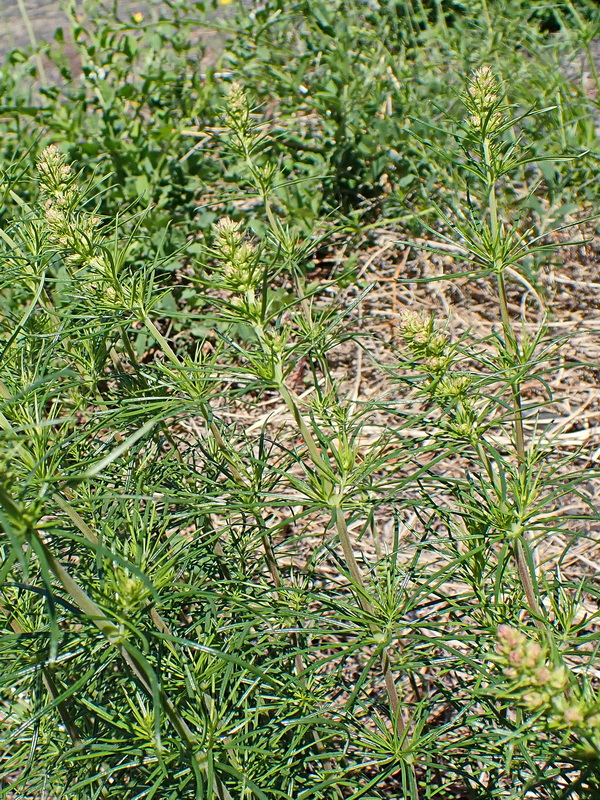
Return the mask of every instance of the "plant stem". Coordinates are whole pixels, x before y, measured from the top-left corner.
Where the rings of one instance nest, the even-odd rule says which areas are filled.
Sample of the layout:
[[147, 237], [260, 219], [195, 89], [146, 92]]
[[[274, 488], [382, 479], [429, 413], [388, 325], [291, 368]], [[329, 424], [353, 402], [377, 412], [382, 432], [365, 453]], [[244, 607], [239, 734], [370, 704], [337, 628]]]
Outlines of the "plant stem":
[[38, 42], [25, 5], [24, 0], [17, 0], [17, 2], [24, 26], [27, 32], [30, 44], [34, 51], [34, 58], [36, 63], [41, 85], [46, 89], [48, 86], [48, 81], [43, 62], [42, 57], [38, 50]]
[[[490, 140], [486, 137], [483, 142], [484, 160], [486, 166], [488, 182], [488, 198], [493, 254], [492, 262], [496, 274], [501, 318], [504, 335], [505, 345], [513, 362], [518, 361], [519, 349], [509, 312], [505, 278], [505, 268], [500, 249], [501, 226], [499, 216], [496, 188], [497, 176], [491, 149]], [[517, 540], [515, 546], [515, 557], [517, 568], [528, 604], [537, 624], [541, 626], [541, 611], [535, 587], [536, 582], [526, 558], [522, 542]], [[520, 380], [517, 375], [511, 385], [516, 453], [520, 471], [525, 467], [526, 451], [520, 389]], [[528, 532], [524, 530], [523, 537], [528, 541]]]
[[[212, 413], [206, 401], [200, 400], [200, 410], [219, 449], [226, 460], [231, 471], [232, 476], [240, 488], [249, 489], [249, 481], [243, 476], [234, 459], [217, 425], [212, 418]], [[167, 357], [180, 373], [184, 379], [185, 385], [191, 395], [199, 399], [193, 383], [185, 377], [185, 366], [167, 341], [147, 314], [142, 312], [142, 320], [148, 331], [159, 345]], [[261, 541], [268, 567], [276, 587], [281, 587], [282, 583], [280, 572], [272, 545], [264, 529], [264, 521], [255, 514], [256, 521], [261, 531]]]
[[[283, 583], [276, 557], [263, 518], [254, 510], [253, 515], [260, 531], [260, 538], [269, 570], [278, 596]], [[209, 419], [210, 413], [207, 405], [203, 403], [202, 407], [203, 415], [207, 421], [212, 434], [220, 450], [228, 460], [234, 478], [240, 487], [244, 489], [249, 489], [248, 481], [231, 461], [228, 448], [214, 420]], [[145, 322], [149, 330], [163, 349], [165, 353], [178, 369], [183, 369], [183, 364], [151, 320], [146, 317]], [[296, 653], [294, 660], [296, 672], [300, 680], [304, 683], [303, 674], [306, 668], [301, 653]], [[324, 752], [325, 748], [316, 730], [312, 732], [315, 745], [320, 753]], [[296, 634], [292, 633], [291, 638], [293, 646], [298, 646], [298, 639]], [[336, 794], [341, 797], [340, 787], [335, 787]], [[264, 346], [264, 330], [259, 338]]]
[[[331, 507], [332, 513], [348, 569], [353, 580], [359, 589], [359, 601], [366, 614], [373, 615], [374, 609], [368, 597], [368, 591], [361, 571], [356, 559], [353, 547], [341, 505], [336, 503]], [[381, 665], [391, 709], [397, 733], [402, 736], [405, 730], [405, 724], [400, 711], [400, 703], [395, 680], [390, 664], [388, 648], [384, 646], [382, 650], [382, 658]], [[371, 622], [370, 627], [372, 633], [377, 632], [377, 627]]]
[[[140, 371], [140, 366], [137, 357], [125, 330], [121, 325], [120, 330], [121, 339], [131, 363], [136, 368], [138, 379], [143, 387], [147, 389], [149, 385], [145, 377]], [[165, 422], [161, 422], [160, 427], [169, 443], [176, 458], [181, 463], [183, 463], [183, 458], [170, 431]], [[118, 355], [113, 347], [110, 354], [117, 369], [120, 368]]]
[[[329, 507], [351, 578], [358, 591], [359, 601], [365, 613], [372, 616], [375, 611], [368, 595], [368, 590], [361, 570], [356, 559], [353, 546], [346, 522], [339, 494], [336, 489], [332, 494]], [[321, 472], [325, 480], [324, 487], [324, 494], [331, 492], [331, 471], [322, 454], [288, 387], [281, 381], [278, 388], [284, 401], [294, 416], [314, 466]], [[390, 664], [388, 648], [384, 645], [382, 649], [382, 669], [391, 710], [397, 734], [401, 737], [405, 731], [405, 724], [401, 714], [400, 703], [395, 680]], [[376, 625], [370, 621], [369, 626], [372, 633], [378, 632]]]
[[[512, 357], [516, 359], [518, 355], [518, 348], [508, 310], [508, 305], [504, 272], [502, 269], [497, 274], [497, 282], [499, 295], [501, 316], [505, 339], [507, 346]], [[514, 419], [515, 438], [517, 455], [520, 465], [524, 464], [526, 456], [525, 440], [524, 433], [521, 401], [520, 386], [516, 381], [511, 387], [513, 401]]]

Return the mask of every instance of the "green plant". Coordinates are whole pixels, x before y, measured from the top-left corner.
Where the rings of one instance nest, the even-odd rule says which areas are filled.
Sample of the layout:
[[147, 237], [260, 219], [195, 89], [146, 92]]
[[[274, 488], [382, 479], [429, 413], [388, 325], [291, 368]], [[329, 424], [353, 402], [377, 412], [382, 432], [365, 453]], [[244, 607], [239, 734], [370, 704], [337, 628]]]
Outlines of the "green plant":
[[[516, 102], [486, 66], [475, 72], [442, 127], [425, 113], [409, 133], [394, 121], [384, 135], [404, 137], [421, 161], [414, 175], [439, 186], [423, 208], [417, 191], [403, 214], [424, 219], [418, 231], [447, 246], [460, 265], [443, 276], [453, 285], [485, 284], [495, 325], [485, 333], [453, 330], [451, 317], [404, 308], [391, 340], [376, 323], [381, 294], [360, 275], [312, 274], [329, 239], [321, 213], [336, 213], [337, 233], [353, 245], [368, 238], [374, 206], [355, 203], [364, 183], [381, 181], [371, 138], [362, 156], [355, 153], [373, 107], [361, 103], [365, 64], [377, 103], [396, 83], [386, 70], [394, 34], [420, 66], [435, 32], [445, 31], [441, 49], [473, 25], [469, 13], [451, 20], [444, 6], [411, 9], [411, 28], [401, 15], [351, 3], [330, 16], [325, 3], [295, 5], [291, 19], [269, 3], [245, 20], [284, 55], [300, 47], [306, 74], [350, 86], [330, 163], [325, 146], [312, 173], [286, 140], [298, 105], [284, 70], [273, 71], [275, 85], [243, 89], [253, 69], [262, 74], [270, 50], [235, 66], [236, 83], [207, 78], [204, 97], [179, 98], [164, 115], [181, 126], [173, 137], [158, 134], [164, 154], [150, 167], [153, 204], [145, 216], [127, 185], [146, 143], [133, 137], [131, 98], [167, 97], [175, 73], [167, 71], [114, 97], [109, 83], [83, 93], [73, 130], [37, 155], [34, 175], [15, 148], [4, 171], [1, 290], [3, 346], [0, 364], [0, 565], [1, 677], [0, 797], [107, 798], [498, 798], [590, 796], [598, 788], [594, 662], [597, 610], [580, 612], [599, 597], [593, 580], [562, 575], [561, 561], [596, 511], [586, 506], [584, 484], [598, 478], [576, 449], [557, 453], [550, 376], [561, 362], [561, 341], [552, 335], [535, 267], [553, 253], [556, 221], [539, 174], [547, 163], [577, 167], [553, 150], [540, 162], [541, 138], [555, 112], [514, 114]], [[203, 173], [216, 208], [198, 225], [185, 217], [188, 200], [171, 191], [164, 164], [176, 162], [199, 107], [218, 128], [205, 147], [222, 159]], [[90, 67], [110, 55], [117, 72], [147, 56], [135, 35], [123, 27], [92, 33], [86, 45]], [[101, 157], [73, 148], [73, 139], [97, 126], [97, 97], [105, 98], [101, 139], [123, 130], [128, 154], [114, 186]], [[155, 51], [181, 65], [163, 30], [186, 30], [176, 18], [160, 21]], [[328, 174], [349, 141], [357, 172]], [[272, 125], [252, 101], [265, 101], [268, 89], [281, 101]], [[161, 241], [166, 209], [181, 239], [167, 248]], [[329, 42], [322, 73], [307, 43]], [[341, 71], [335, 39], [357, 49]], [[326, 131], [333, 89], [315, 114]], [[558, 553], [545, 550], [545, 541], [562, 534], [567, 544]], [[305, 215], [302, 197], [317, 184], [316, 201]], [[514, 34], [506, 6], [497, 30]], [[496, 51], [491, 24], [481, 51]], [[375, 224], [392, 225], [383, 201]], [[546, 676], [555, 691], [532, 697]], [[360, 392], [366, 373], [380, 393]], [[562, 507], [579, 498], [576, 518]], [[435, 97], [437, 78], [419, 96]], [[240, 53], [251, 40], [229, 42]], [[190, 63], [190, 86], [201, 85]], [[541, 38], [537, 21], [526, 35]], [[161, 128], [161, 110], [148, 127]], [[225, 110], [214, 99], [227, 91]]]

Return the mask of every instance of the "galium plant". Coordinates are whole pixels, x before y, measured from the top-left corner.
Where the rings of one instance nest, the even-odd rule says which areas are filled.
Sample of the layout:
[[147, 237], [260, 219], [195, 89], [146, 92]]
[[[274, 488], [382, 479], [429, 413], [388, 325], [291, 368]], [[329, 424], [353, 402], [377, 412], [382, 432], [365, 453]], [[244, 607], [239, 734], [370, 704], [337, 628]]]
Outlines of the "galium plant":
[[[473, 179], [470, 190], [479, 194], [479, 204], [468, 213], [459, 212], [458, 219], [439, 213], [449, 232], [443, 236], [476, 267], [478, 275], [490, 276], [495, 283], [501, 327], [486, 344], [485, 360], [474, 352], [465, 352], [464, 347], [451, 347], [444, 334], [435, 330], [433, 319], [427, 320], [417, 314], [405, 314], [400, 323], [400, 331], [412, 356], [428, 377], [427, 391], [433, 400], [451, 410], [453, 435], [463, 439], [473, 447], [487, 481], [486, 495], [495, 496], [507, 537], [511, 541], [523, 588], [531, 611], [539, 622], [543, 614], [537, 594], [535, 539], [530, 528], [537, 512], [538, 490], [532, 490], [533, 471], [539, 469], [538, 440], [526, 441], [521, 387], [526, 380], [543, 377], [537, 368], [548, 355], [548, 342], [544, 340], [546, 312], [538, 293], [532, 290], [539, 306], [538, 322], [531, 325], [524, 319], [517, 323], [510, 315], [507, 283], [509, 277], [531, 288], [526, 278], [518, 272], [519, 264], [536, 252], [545, 252], [551, 249], [532, 228], [522, 231], [510, 211], [503, 217], [501, 207], [504, 185], [510, 176], [531, 163], [531, 157], [512, 133], [517, 122], [509, 116], [501, 87], [487, 66], [475, 72], [462, 98], [468, 115], [457, 139], [465, 158], [464, 169]], [[502, 458], [484, 434], [494, 425], [494, 403], [505, 412], [495, 419], [496, 426], [508, 422], [512, 428], [512, 459]], [[474, 357], [499, 381], [495, 400], [481, 391], [481, 376], [461, 370], [461, 362]], [[513, 499], [507, 495], [507, 487], [512, 485]], [[508, 400], [501, 399], [508, 392]]]
[[[559, 583], [550, 590], [538, 546], [549, 533], [569, 522], [560, 515], [561, 500], [575, 490], [583, 475], [573, 468], [575, 456], [560, 463], [549, 458], [550, 440], [537, 414], [554, 400], [549, 393], [543, 402], [524, 403], [522, 386], [533, 379], [545, 385], [544, 375], [557, 357], [560, 344], [550, 339], [546, 328], [547, 314], [542, 298], [518, 267], [533, 254], [546, 253], [552, 248], [532, 227], [523, 228], [510, 197], [511, 178], [533, 162], [515, 129], [520, 120], [511, 118], [502, 87], [487, 66], [475, 71], [462, 98], [468, 115], [456, 138], [465, 159], [461, 166], [471, 176], [469, 213], [448, 214], [438, 210], [443, 228], [436, 236], [455, 246], [457, 253], [474, 267], [473, 277], [488, 277], [496, 287], [500, 327], [487, 340], [476, 341], [467, 333], [454, 344], [433, 317], [409, 310], [401, 314], [399, 326], [406, 361], [417, 371], [419, 392], [432, 407], [440, 441], [463, 442], [469, 478], [455, 489], [456, 506], [448, 513], [448, 529], [462, 563], [459, 569], [481, 603], [479, 613], [491, 621], [498, 612], [498, 595], [489, 602], [494, 560], [503, 572], [508, 552], [512, 552], [528, 612], [558, 658], [561, 649], [567, 647], [565, 636], [573, 624], [571, 600], [566, 600]], [[596, 762], [593, 740], [597, 700], [589, 688], [586, 667], [579, 662], [583, 685], [563, 666], [552, 669], [547, 663], [548, 652], [515, 628], [503, 623], [499, 628], [499, 661], [507, 665], [504, 674], [512, 683], [505, 696], [520, 699], [521, 707], [533, 712], [532, 729], [560, 729], [583, 744], [578, 750]], [[534, 296], [537, 307], [533, 323], [525, 311], [516, 320], [509, 304], [510, 281], [522, 284]], [[550, 600], [555, 590], [565, 607]], [[577, 658], [577, 646], [569, 656]]]
[[[320, 236], [304, 241], [284, 217], [269, 153], [274, 145], [240, 87], [232, 86], [222, 141], [244, 158], [246, 191], [262, 204], [265, 221], [251, 233], [239, 218], [221, 217], [187, 285], [220, 324], [199, 348], [159, 311], [163, 286], [158, 256], [141, 270], [135, 237], [96, 212], [94, 195], [55, 146], [45, 150], [38, 163], [39, 204], [28, 204], [15, 180], [7, 194], [20, 209], [2, 237], [6, 270], [1, 289], [12, 310], [1, 361], [0, 614], [4, 730], [0, 742], [0, 796], [70, 798], [350, 798], [521, 797], [531, 790], [566, 798], [597, 784], [597, 771], [564, 738], [564, 714], [590, 661], [582, 651], [579, 673], [561, 671], [595, 621], [574, 619], [576, 599], [594, 587], [551, 584], [538, 540], [566, 527], [556, 508], [578, 477], [550, 458], [543, 432], [527, 426], [540, 407], [524, 403], [523, 382], [543, 377], [551, 353], [542, 327], [526, 337], [510, 311], [510, 286], [521, 257], [540, 246], [504, 217], [496, 186], [520, 164], [497, 82], [485, 68], [467, 86], [464, 161], [482, 187], [470, 218], [442, 220], [479, 271], [496, 281], [500, 326], [487, 340], [453, 336], [448, 323], [414, 312], [402, 313], [398, 326], [403, 348], [388, 351], [392, 365], [372, 364], [393, 386], [377, 400], [362, 400], [340, 371], [350, 344], [368, 351], [375, 338], [357, 329], [356, 308], [369, 294], [359, 290], [346, 306], [330, 296], [336, 280], [309, 283], [306, 271]], [[530, 695], [545, 668], [558, 686], [535, 707]], [[537, 626], [545, 644], [535, 646], [518, 629], [524, 616]], [[196, 319], [184, 305], [173, 313], [184, 328]], [[500, 671], [489, 667], [498, 630]], [[525, 727], [514, 713], [516, 704], [533, 716]], [[580, 718], [593, 728], [591, 700]], [[148, 343], [141, 353], [135, 345], [142, 331]], [[571, 793], [563, 775], [576, 775]], [[537, 724], [546, 736], [530, 735]]]

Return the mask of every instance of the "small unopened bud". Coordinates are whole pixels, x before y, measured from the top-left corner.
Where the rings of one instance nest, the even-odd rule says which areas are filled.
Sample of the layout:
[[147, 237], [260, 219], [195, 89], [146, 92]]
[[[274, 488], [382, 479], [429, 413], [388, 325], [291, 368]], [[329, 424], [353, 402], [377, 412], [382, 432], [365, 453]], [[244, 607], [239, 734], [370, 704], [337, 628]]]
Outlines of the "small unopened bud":
[[232, 236], [241, 236], [240, 231], [240, 223], [228, 217], [223, 217], [215, 224], [215, 228], [218, 234], [222, 235], [228, 238]]
[[436, 395], [441, 398], [456, 398], [464, 396], [472, 381], [471, 377], [467, 375], [456, 375], [450, 374], [440, 380], [435, 389]]
[[547, 685], [550, 681], [551, 673], [548, 667], [545, 665], [535, 670], [534, 679], [537, 684], [541, 686]]
[[442, 354], [447, 347], [448, 343], [448, 338], [446, 334], [441, 332], [436, 332], [432, 334], [429, 343], [429, 348], [437, 354]]
[[459, 439], [465, 440], [471, 443], [476, 443], [480, 437], [480, 428], [472, 421], [462, 421], [454, 420], [449, 423], [447, 427], [448, 431], [452, 437]]
[[502, 653], [509, 652], [514, 649], [522, 646], [526, 638], [523, 633], [511, 626], [506, 624], [499, 625], [499, 627], [497, 632], [498, 640], [497, 650]]
[[530, 692], [526, 692], [523, 696], [523, 701], [525, 705], [529, 708], [533, 710], [540, 708], [548, 702], [547, 696], [543, 693], [535, 691]]
[[554, 692], [560, 692], [566, 690], [568, 683], [568, 674], [566, 668], [563, 666], [559, 666], [552, 670], [548, 683]]
[[116, 591], [115, 596], [118, 601], [121, 608], [124, 612], [130, 613], [142, 609], [147, 603], [149, 593], [148, 589], [144, 583], [139, 577], [132, 575], [122, 567], [115, 567]]
[[583, 723], [584, 719], [584, 712], [580, 704], [575, 703], [569, 706], [568, 706], [563, 709], [563, 715], [566, 722], [570, 725], [575, 725]]
[[525, 668], [532, 669], [538, 664], [542, 655], [542, 650], [539, 644], [536, 642], [528, 641], [524, 648], [522, 663]]
[[588, 727], [592, 729], [596, 729], [600, 730], [600, 714], [594, 714], [587, 719], [587, 723]]
[[427, 371], [433, 374], [442, 373], [448, 368], [449, 364], [448, 359], [444, 357], [436, 356], [432, 356], [424, 360], [423, 364]]

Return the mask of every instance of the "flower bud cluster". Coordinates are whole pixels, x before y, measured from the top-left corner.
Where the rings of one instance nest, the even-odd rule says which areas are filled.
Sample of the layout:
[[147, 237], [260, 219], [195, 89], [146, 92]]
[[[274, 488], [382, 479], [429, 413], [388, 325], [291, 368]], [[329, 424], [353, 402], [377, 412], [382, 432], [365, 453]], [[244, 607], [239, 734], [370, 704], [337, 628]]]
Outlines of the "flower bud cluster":
[[446, 413], [446, 428], [452, 437], [477, 442], [479, 435], [479, 427], [478, 414], [472, 393], [473, 379], [471, 375], [457, 372], [448, 372], [440, 379], [431, 383], [431, 395], [444, 409]]
[[66, 160], [55, 145], [49, 145], [42, 153], [37, 162], [43, 206], [44, 218], [49, 241], [58, 248], [66, 253], [67, 260], [74, 264], [80, 264], [82, 260], [86, 262], [93, 257], [100, 221], [96, 216], [76, 211], [82, 200], [76, 178]]
[[226, 216], [215, 225], [215, 248], [223, 266], [223, 275], [225, 287], [231, 291], [238, 293], [248, 292], [257, 288], [260, 278], [258, 270], [258, 254], [254, 244], [245, 240], [241, 225]]
[[568, 687], [568, 675], [564, 666], [550, 668], [547, 663], [547, 653], [538, 642], [529, 639], [520, 631], [508, 625], [501, 625], [498, 630], [498, 643], [496, 649], [505, 676], [518, 685], [523, 691], [522, 700], [528, 708], [535, 709], [550, 704], [557, 695], [564, 694]]
[[463, 399], [467, 397], [469, 389], [472, 385], [472, 378], [469, 374], [452, 373], [448, 373], [439, 381], [435, 387], [435, 393], [437, 397], [443, 400], [448, 400]]
[[54, 198], [55, 202], [63, 206], [72, 201], [76, 196], [76, 190], [74, 186], [74, 178], [71, 167], [55, 145], [48, 145], [43, 151], [38, 159], [37, 168], [42, 189], [47, 196]]
[[452, 361], [452, 356], [449, 345], [449, 339], [447, 334], [435, 328], [435, 321], [433, 316], [410, 310], [406, 310], [401, 313], [398, 325], [399, 332], [411, 354], [416, 358], [420, 359], [424, 370], [434, 375], [441, 375], [446, 372]]
[[470, 127], [482, 135], [488, 135], [496, 132], [505, 124], [505, 117], [501, 110], [502, 101], [499, 97], [500, 85], [494, 76], [489, 66], [483, 66], [473, 73], [463, 99], [469, 114], [468, 122]]
[[503, 673], [510, 682], [508, 689], [509, 696], [518, 698], [524, 707], [543, 716], [552, 728], [566, 730], [589, 742], [600, 742], [600, 708], [596, 699], [586, 700], [563, 664], [554, 666], [550, 663], [548, 651], [537, 642], [527, 637], [524, 633], [509, 625], [500, 625], [497, 634], [498, 639], [494, 659], [503, 669]]
[[430, 379], [426, 387], [426, 391], [430, 398], [443, 408], [444, 414], [441, 424], [452, 437], [473, 441], [478, 439], [479, 433], [478, 413], [471, 396], [472, 376], [452, 370], [455, 355], [447, 334], [436, 329], [434, 317], [416, 311], [406, 310], [401, 315], [399, 323], [399, 331], [409, 351], [419, 362], [418, 367], [428, 374]]
[[63, 209], [51, 200], [47, 200], [44, 207], [44, 216], [50, 241], [62, 250], [72, 252], [68, 257], [70, 261], [81, 262], [81, 256], [91, 256], [93, 251], [100, 221], [97, 217], [90, 215], [73, 214]]
[[104, 589], [110, 596], [112, 606], [117, 608], [121, 615], [129, 617], [142, 610], [146, 607], [149, 596], [149, 590], [145, 583], [137, 576], [132, 574], [126, 569], [119, 565], [111, 564], [107, 571], [107, 584]]
[[245, 136], [249, 134], [252, 127], [252, 123], [250, 113], [250, 109], [247, 98], [242, 87], [239, 83], [235, 82], [230, 86], [226, 111], [226, 120], [229, 127], [240, 135]]

